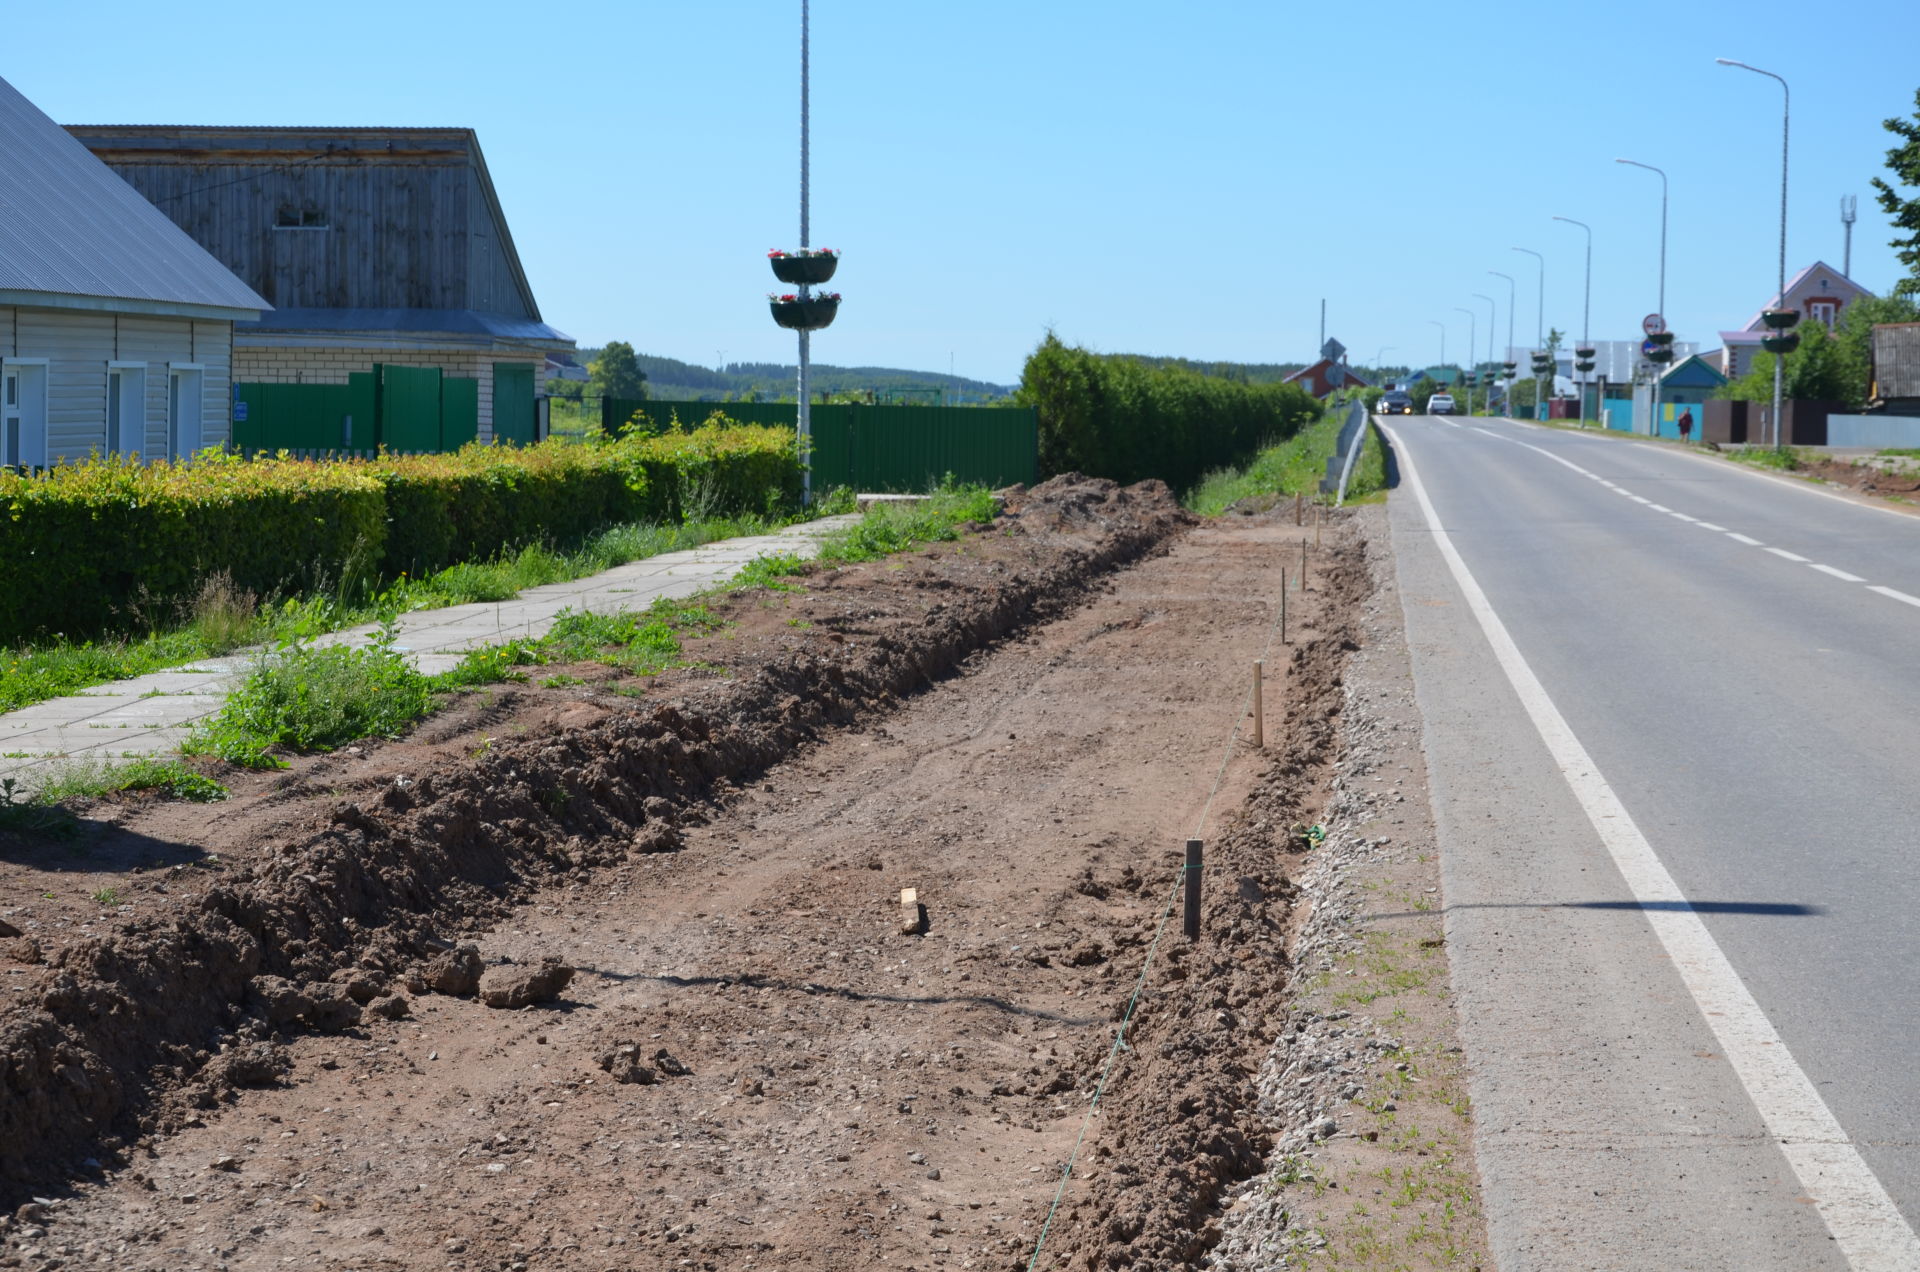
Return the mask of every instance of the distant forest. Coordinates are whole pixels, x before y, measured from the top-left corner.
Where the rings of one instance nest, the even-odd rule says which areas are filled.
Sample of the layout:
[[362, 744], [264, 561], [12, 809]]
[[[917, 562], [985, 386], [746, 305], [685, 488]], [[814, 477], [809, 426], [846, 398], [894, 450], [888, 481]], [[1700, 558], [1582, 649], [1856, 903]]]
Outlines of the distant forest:
[[[640, 368], [647, 376], [649, 397], [664, 401], [792, 400], [796, 393], [798, 365], [729, 362], [723, 371], [655, 355], [635, 354]], [[811, 384], [816, 392], [836, 396], [872, 392], [882, 400], [929, 404], [970, 404], [1005, 399], [1014, 387], [940, 373], [876, 367], [845, 367], [816, 363], [811, 367]], [[574, 357], [584, 367], [600, 355], [600, 348], [581, 348]], [[549, 381], [549, 391], [558, 395], [570, 388], [587, 390], [589, 386]]]

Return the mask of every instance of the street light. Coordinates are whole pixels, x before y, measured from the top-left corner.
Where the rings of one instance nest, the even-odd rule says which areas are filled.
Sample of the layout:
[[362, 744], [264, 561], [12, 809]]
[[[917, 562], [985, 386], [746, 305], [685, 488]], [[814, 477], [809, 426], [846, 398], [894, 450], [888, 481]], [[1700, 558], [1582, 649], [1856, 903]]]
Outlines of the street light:
[[[1660, 176], [1662, 184], [1661, 238], [1660, 243], [1658, 300], [1656, 312], [1660, 315], [1664, 325], [1666, 309], [1664, 295], [1668, 213], [1668, 178], [1663, 169], [1628, 159], [1616, 158], [1616, 163], [1642, 168], [1654, 172]], [[1653, 359], [1656, 367], [1652, 393], [1653, 419], [1650, 435], [1658, 435], [1661, 419], [1662, 373], [1661, 368], [1664, 364], [1658, 359]], [[1671, 352], [1655, 349], [1656, 353], [1664, 352], [1670, 360]]]
[[1440, 353], [1439, 362], [1435, 365], [1444, 367], [1446, 360], [1446, 324], [1439, 320], [1428, 320], [1430, 324], [1440, 328]]
[[[1531, 249], [1513, 247], [1512, 250], [1533, 256], [1536, 260], [1538, 279], [1538, 290], [1536, 310], [1536, 349], [1545, 351], [1544, 330], [1544, 255]], [[1539, 385], [1540, 378], [1536, 374], [1536, 411], [1538, 411], [1539, 401], [1542, 396]]]
[[[1776, 80], [1783, 89], [1782, 166], [1777, 307], [1783, 311], [1786, 307], [1785, 284], [1786, 235], [1787, 223], [1790, 117], [1790, 88], [1786, 80], [1779, 75], [1733, 59], [1715, 58], [1717, 64], [1747, 70]], [[1792, 339], [1784, 326], [1776, 329], [1775, 339], [1784, 346], [1774, 353], [1773, 426], [1776, 448], [1783, 446], [1781, 428], [1783, 355], [1793, 347]]]
[[1384, 353], [1390, 350], [1394, 350], [1396, 346], [1382, 346], [1377, 353], [1374, 368], [1377, 375], [1383, 367]]
[[[1555, 215], [1551, 219], [1579, 227], [1586, 233], [1585, 281], [1583, 299], [1582, 344], [1576, 351], [1576, 357], [1590, 361], [1593, 349], [1590, 340], [1591, 253], [1592, 237], [1590, 226], [1577, 220]], [[1580, 422], [1583, 428], [1586, 422], [1586, 372], [1581, 370], [1581, 412]]]
[[[1493, 298], [1480, 293], [1473, 293], [1473, 297], [1486, 301], [1489, 305], [1489, 331], [1488, 362], [1490, 366], [1494, 362], [1493, 349], [1497, 324], [1497, 307]], [[1488, 409], [1491, 414], [1490, 384], [1486, 399]]]
[[1468, 359], [1469, 369], [1463, 372], [1463, 382], [1467, 390], [1468, 402], [1467, 414], [1472, 415], [1472, 382], [1464, 377], [1471, 375], [1470, 365], [1474, 359], [1477, 342], [1477, 322], [1474, 310], [1464, 307], [1454, 307], [1456, 311], [1464, 313], [1469, 317], [1470, 327]]
[[1513, 328], [1516, 287], [1515, 280], [1505, 273], [1489, 270], [1490, 274], [1504, 279], [1509, 282], [1510, 299], [1509, 312], [1509, 343], [1506, 357], [1500, 360], [1506, 376], [1507, 411], [1512, 412], [1511, 393], [1513, 381], [1513, 369], [1515, 365], [1513, 339]]

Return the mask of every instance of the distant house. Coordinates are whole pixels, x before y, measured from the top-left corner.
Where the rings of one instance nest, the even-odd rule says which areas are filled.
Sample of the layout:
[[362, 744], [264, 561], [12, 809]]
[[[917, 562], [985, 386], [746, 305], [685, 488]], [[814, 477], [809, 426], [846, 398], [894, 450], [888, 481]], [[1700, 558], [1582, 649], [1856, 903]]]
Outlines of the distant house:
[[1726, 384], [1727, 378], [1707, 355], [1696, 354], [1673, 364], [1661, 378], [1661, 394], [1663, 403], [1674, 405], [1696, 405], [1707, 401], [1715, 391]]
[[1831, 329], [1849, 304], [1860, 298], [1874, 295], [1823, 261], [1817, 260], [1791, 277], [1786, 288], [1784, 304], [1777, 295], [1754, 314], [1740, 330], [1720, 332], [1725, 349], [1721, 369], [1731, 380], [1749, 371], [1765, 330], [1761, 315], [1765, 309], [1790, 308], [1799, 312], [1803, 320], [1818, 320]]
[[4, 81], [0, 80], [0, 291], [0, 465], [38, 467], [83, 458], [92, 451], [182, 456], [225, 442], [234, 323], [258, 318], [268, 304]]
[[587, 368], [579, 364], [571, 354], [563, 352], [548, 352], [545, 356], [546, 379], [585, 383], [591, 378]]
[[342, 384], [377, 363], [431, 369], [477, 382], [475, 423], [480, 439], [531, 440], [549, 353], [571, 352], [571, 339], [542, 322], [474, 132], [464, 128], [355, 128], [69, 126], [75, 137], [271, 304], [273, 311], [234, 328], [234, 379], [259, 384]]
[[1283, 382], [1299, 385], [1317, 399], [1323, 399], [1342, 388], [1365, 388], [1369, 385], [1344, 365], [1324, 358], [1286, 377]]

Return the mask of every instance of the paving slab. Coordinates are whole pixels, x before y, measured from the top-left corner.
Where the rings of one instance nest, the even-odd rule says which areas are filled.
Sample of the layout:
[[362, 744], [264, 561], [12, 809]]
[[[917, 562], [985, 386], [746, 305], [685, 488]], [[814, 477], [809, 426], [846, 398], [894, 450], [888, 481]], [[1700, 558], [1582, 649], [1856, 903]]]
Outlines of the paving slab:
[[[509, 601], [473, 603], [408, 613], [397, 622], [395, 644], [427, 675], [451, 669], [470, 650], [513, 638], [542, 636], [562, 612], [606, 612], [644, 608], [658, 597], [683, 598], [728, 581], [759, 556], [780, 554], [809, 558], [817, 554], [820, 539], [859, 520], [857, 514], [821, 518], [770, 534], [749, 536], [648, 558], [576, 580], [528, 589]], [[264, 650], [255, 647], [220, 658], [103, 685], [0, 715], [0, 778], [12, 778], [28, 789], [61, 763], [175, 751], [195, 722], [216, 712]], [[380, 631], [378, 624], [368, 624], [320, 636], [315, 645], [365, 645]]]

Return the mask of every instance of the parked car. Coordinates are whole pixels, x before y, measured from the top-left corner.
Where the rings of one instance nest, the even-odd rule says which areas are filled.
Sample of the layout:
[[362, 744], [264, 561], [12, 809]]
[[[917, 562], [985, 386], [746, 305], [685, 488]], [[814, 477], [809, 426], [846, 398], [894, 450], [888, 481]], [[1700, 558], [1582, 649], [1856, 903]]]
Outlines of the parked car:
[[1404, 391], [1394, 390], [1386, 393], [1380, 398], [1376, 406], [1376, 413], [1382, 415], [1403, 414], [1410, 415], [1414, 413], [1414, 406], [1411, 396]]
[[1449, 393], [1435, 393], [1429, 399], [1427, 413], [1433, 415], [1450, 415], [1456, 412], [1454, 400]]

